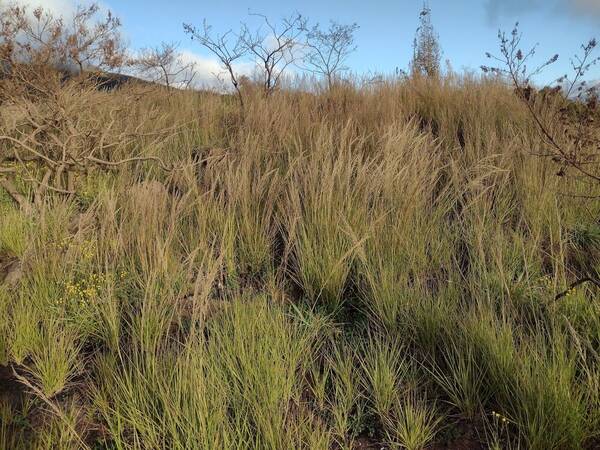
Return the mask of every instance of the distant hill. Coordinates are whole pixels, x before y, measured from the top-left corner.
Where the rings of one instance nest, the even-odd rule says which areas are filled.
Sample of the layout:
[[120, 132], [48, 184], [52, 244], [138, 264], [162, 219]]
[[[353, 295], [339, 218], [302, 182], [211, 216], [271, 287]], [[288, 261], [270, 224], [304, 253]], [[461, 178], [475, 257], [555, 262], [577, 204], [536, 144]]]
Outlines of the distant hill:
[[[134, 76], [120, 73], [102, 72], [94, 72], [90, 71], [89, 74], [91, 79], [97, 83], [99, 89], [106, 90], [112, 90], [129, 83], [133, 83], [149, 85], [157, 85], [157, 83], [139, 78]], [[55, 68], [61, 75], [63, 82], [79, 76], [78, 72], [74, 70], [60, 67], [62, 68]], [[4, 60], [0, 62], [0, 79], [10, 77], [12, 70], [11, 64]]]
[[148, 85], [158, 85], [156, 83], [139, 78], [134, 76], [124, 74], [112, 73], [100, 73], [92, 76], [92, 78], [97, 84], [99, 89], [106, 90], [113, 90], [118, 88], [129, 83], [143, 84]]

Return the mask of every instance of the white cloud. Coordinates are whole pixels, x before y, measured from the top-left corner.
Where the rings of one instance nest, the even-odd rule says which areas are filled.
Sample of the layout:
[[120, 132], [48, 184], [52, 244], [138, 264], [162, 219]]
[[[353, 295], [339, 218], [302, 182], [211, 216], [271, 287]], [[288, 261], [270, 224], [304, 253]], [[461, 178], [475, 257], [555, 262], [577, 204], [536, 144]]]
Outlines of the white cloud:
[[8, 0], [4, 3], [11, 5], [12, 4], [27, 7], [30, 13], [34, 8], [41, 7], [46, 11], [50, 13], [55, 17], [61, 17], [68, 18], [74, 14], [78, 6], [87, 6], [93, 3], [97, 3], [100, 8], [100, 13], [104, 14], [110, 10], [110, 8], [104, 1], [86, 0]]
[[77, 3], [73, 0], [14, 0], [7, 2], [21, 6], [26, 6], [31, 9], [42, 7], [47, 11], [56, 16], [66, 16], [73, 13], [75, 11]]
[[582, 16], [589, 18], [595, 19], [600, 19], [600, 0], [486, 0], [485, 5], [485, 9], [489, 23], [495, 23], [502, 17], [516, 18], [520, 15], [535, 11], [541, 11], [561, 15], [568, 14], [581, 17]]

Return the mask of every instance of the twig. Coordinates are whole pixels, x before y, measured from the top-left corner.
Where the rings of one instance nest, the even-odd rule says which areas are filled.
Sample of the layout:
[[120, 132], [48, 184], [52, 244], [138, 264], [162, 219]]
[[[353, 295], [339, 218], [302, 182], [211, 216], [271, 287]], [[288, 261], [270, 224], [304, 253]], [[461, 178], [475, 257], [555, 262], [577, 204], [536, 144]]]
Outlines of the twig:
[[75, 191], [58, 188], [47, 184], [47, 180], [45, 181], [41, 181], [34, 178], [24, 178], [24, 181], [28, 181], [33, 182], [44, 188], [48, 190], [67, 195], [73, 195], [76, 193]]
[[158, 162], [162, 169], [166, 171], [170, 171], [174, 169], [169, 167], [159, 158], [154, 156], [142, 157], [135, 157], [129, 158], [122, 160], [113, 162], [100, 159], [96, 158], [92, 156], [87, 156], [86, 159], [97, 164], [99, 164], [114, 167], [125, 164], [130, 162], [139, 161], [154, 161]]
[[12, 182], [4, 178], [0, 178], [0, 185], [19, 206], [26, 214], [30, 213], [32, 209], [31, 203], [25, 196], [18, 192], [18, 191]]
[[554, 301], [556, 301], [564, 297], [573, 289], [578, 286], [587, 282], [589, 282], [593, 284], [598, 287], [600, 287], [600, 281], [597, 280], [590, 277], [586, 277], [577, 280], [569, 285], [568, 289], [560, 293], [555, 296]]
[[48, 163], [52, 167], [56, 165], [56, 162], [44, 155], [40, 153], [34, 149], [23, 142], [10, 136], [0, 136], [0, 140], [7, 140], [22, 147], [24, 149], [34, 154]]

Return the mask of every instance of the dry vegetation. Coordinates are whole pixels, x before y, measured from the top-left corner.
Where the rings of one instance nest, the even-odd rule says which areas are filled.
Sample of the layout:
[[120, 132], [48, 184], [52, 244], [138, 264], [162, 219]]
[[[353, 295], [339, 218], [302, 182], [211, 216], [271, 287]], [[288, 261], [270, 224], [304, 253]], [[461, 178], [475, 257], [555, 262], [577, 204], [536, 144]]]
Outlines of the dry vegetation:
[[[600, 203], [596, 186], [583, 177], [557, 176], [554, 160], [536, 157], [547, 145], [527, 107], [506, 85], [495, 79], [451, 74], [439, 78], [392, 79], [376, 84], [335, 84], [323, 93], [277, 89], [265, 96], [260, 90], [244, 92], [243, 113], [236, 97], [131, 84], [114, 91], [97, 90], [90, 79], [55, 80], [44, 94], [4, 89], [0, 127], [0, 173], [5, 187], [0, 194], [0, 448], [192, 449], [245, 448], [292, 449], [371, 448], [442, 449], [593, 449], [600, 445], [600, 305], [596, 281], [600, 270]], [[554, 103], [539, 98], [534, 105], [552, 136], [563, 129], [564, 121], [551, 114]]]

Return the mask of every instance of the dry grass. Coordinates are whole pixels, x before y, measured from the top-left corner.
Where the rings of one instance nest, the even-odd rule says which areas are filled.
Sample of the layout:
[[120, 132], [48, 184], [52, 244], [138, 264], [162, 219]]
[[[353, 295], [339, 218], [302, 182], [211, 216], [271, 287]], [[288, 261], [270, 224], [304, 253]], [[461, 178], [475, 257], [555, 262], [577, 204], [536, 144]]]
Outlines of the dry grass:
[[[584, 284], [557, 302], [554, 297], [580, 276], [597, 276], [600, 266], [599, 201], [560, 195], [565, 191], [586, 194], [590, 186], [578, 180], [555, 177], [551, 163], [531, 155], [542, 143], [519, 100], [500, 83], [451, 74], [442, 80], [386, 81], [376, 86], [341, 86], [322, 94], [283, 90], [267, 98], [248, 94], [243, 116], [233, 97], [207, 94], [129, 86], [113, 92], [64, 93], [65, 110], [78, 114], [56, 133], [51, 153], [69, 139], [69, 122], [75, 127], [78, 157], [96, 148], [81, 136], [103, 136], [102, 160], [121, 161], [132, 156], [157, 157], [171, 170], [162, 170], [156, 161], [139, 159], [107, 169], [91, 165], [64, 181], [75, 194], [48, 191], [29, 214], [19, 210], [1, 190], [0, 257], [18, 258], [22, 273], [16, 285], [0, 286], [0, 358], [31, 386], [9, 381], [20, 400], [1, 404], [2, 412], [20, 410], [19, 418], [0, 424], [0, 442], [27, 448], [82, 448], [349, 448], [365, 438], [382, 446], [416, 449], [451, 441], [457, 433], [485, 445], [539, 449], [595, 447], [600, 427], [600, 329], [598, 289]], [[25, 178], [39, 178], [36, 167], [12, 165], [23, 172], [17, 187], [24, 196], [33, 195]], [[3, 134], [15, 133], [14, 115], [0, 124]], [[47, 111], [42, 98], [29, 111]], [[156, 135], [153, 130], [177, 130]]]

